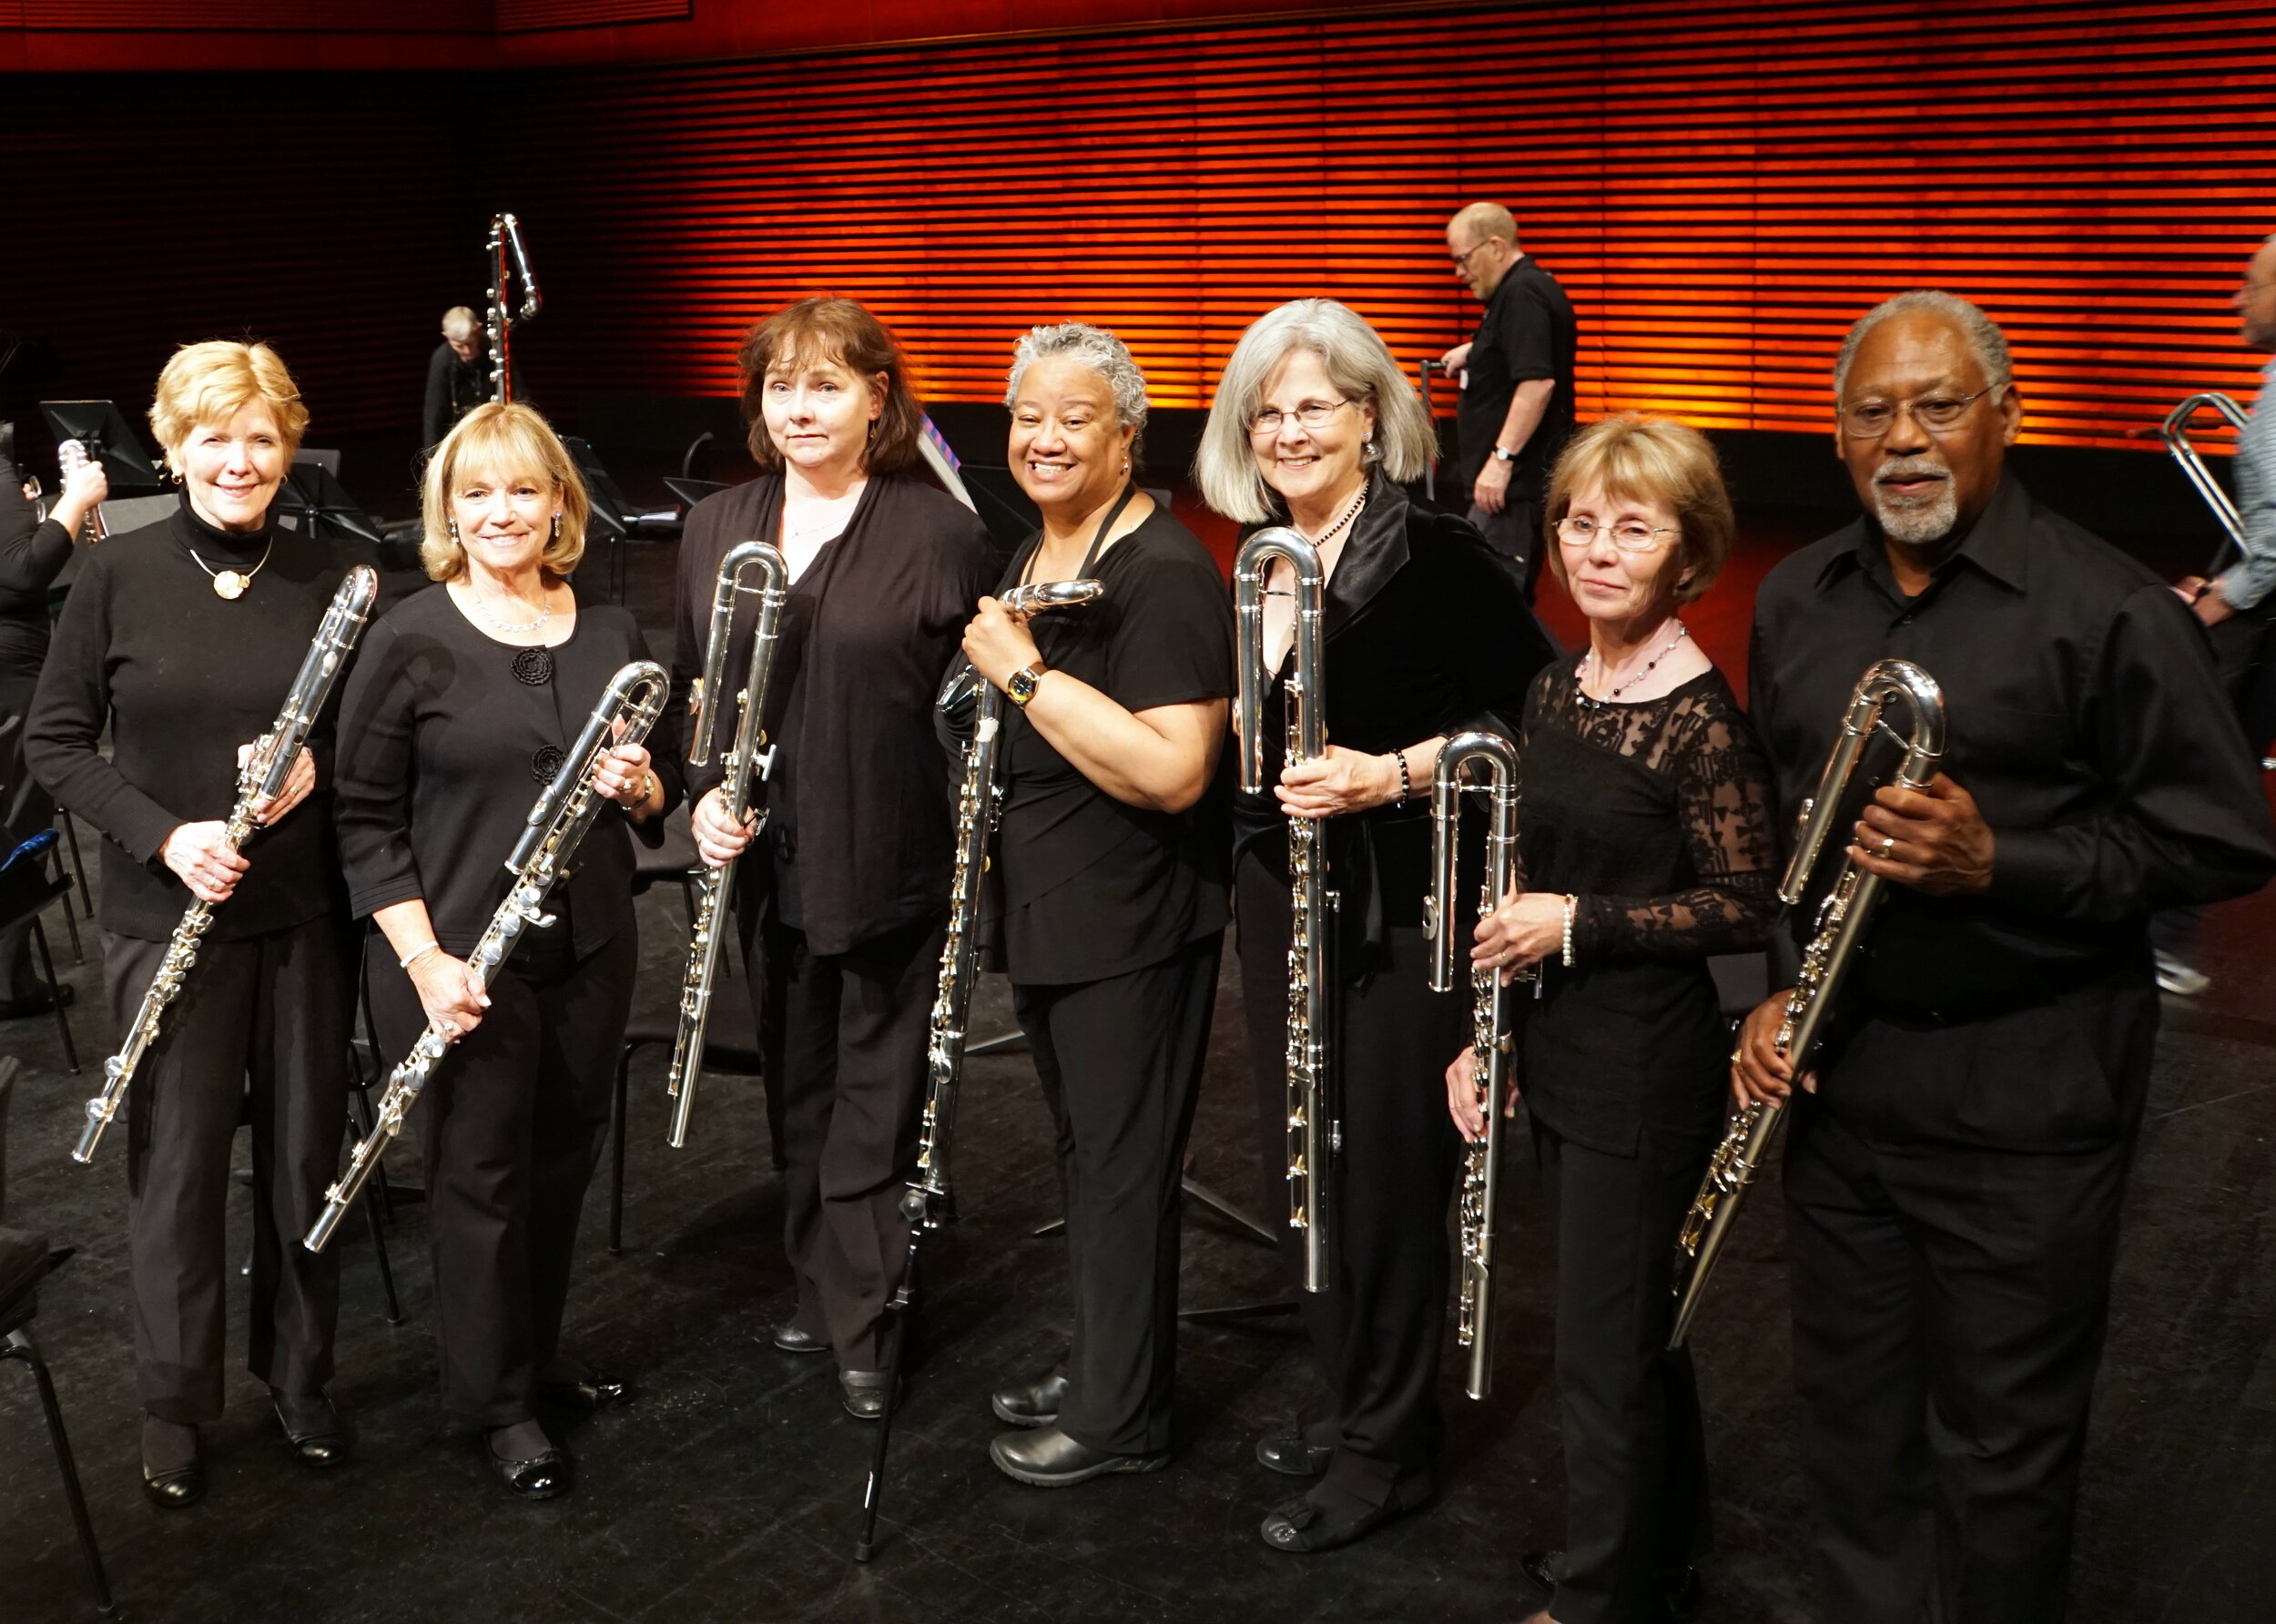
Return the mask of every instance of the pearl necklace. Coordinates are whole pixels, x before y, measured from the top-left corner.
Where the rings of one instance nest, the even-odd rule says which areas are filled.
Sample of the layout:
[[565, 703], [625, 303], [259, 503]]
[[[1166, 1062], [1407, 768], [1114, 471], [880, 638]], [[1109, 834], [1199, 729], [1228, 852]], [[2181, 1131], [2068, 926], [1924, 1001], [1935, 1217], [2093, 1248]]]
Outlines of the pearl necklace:
[[[1579, 692], [1585, 702], [1594, 705], [1606, 705], [1617, 700], [1619, 695], [1640, 682], [1688, 637], [1688, 628], [1679, 620], [1676, 624], [1676, 635], [1656, 655], [1640, 669], [1600, 696], [1590, 695], [1583, 687]], [[1601, 683], [1609, 674], [1600, 655], [1591, 648], [1590, 658], [1595, 663], [1597, 679]]]
[[509, 623], [496, 618], [476, 595], [470, 591], [469, 596], [481, 618], [493, 630], [507, 634], [519, 634], [535, 631], [546, 624], [554, 615], [550, 607], [542, 605], [536, 618], [522, 623]]

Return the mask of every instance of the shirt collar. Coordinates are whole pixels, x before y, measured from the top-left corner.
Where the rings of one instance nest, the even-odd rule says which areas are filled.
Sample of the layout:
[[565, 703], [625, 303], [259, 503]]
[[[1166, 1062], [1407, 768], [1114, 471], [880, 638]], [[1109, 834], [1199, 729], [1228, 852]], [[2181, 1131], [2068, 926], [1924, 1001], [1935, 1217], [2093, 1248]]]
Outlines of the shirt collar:
[[[2004, 471], [1991, 500], [1956, 551], [1936, 567], [1936, 577], [1940, 582], [1964, 564], [1972, 566], [2005, 586], [2020, 593], [2028, 589], [2028, 535], [2031, 500], [2011, 471]], [[1860, 570], [1895, 597], [1897, 594], [1877, 525], [1862, 515], [1844, 533], [1854, 537], [1851, 546], [1836, 549], [1819, 573], [1819, 588], [1830, 586], [1839, 574]]]

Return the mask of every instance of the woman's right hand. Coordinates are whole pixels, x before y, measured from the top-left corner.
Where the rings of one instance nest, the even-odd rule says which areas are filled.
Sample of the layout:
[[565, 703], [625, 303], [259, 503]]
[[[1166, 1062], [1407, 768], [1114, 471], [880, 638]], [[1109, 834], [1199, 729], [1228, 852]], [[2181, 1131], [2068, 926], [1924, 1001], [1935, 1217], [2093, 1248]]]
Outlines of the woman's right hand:
[[158, 854], [167, 866], [198, 898], [212, 906], [226, 902], [249, 866], [248, 859], [229, 848], [226, 841], [227, 824], [221, 820], [178, 825], [162, 844]]
[[709, 868], [722, 868], [735, 860], [747, 847], [756, 833], [757, 820], [756, 813], [747, 814], [745, 821], [739, 826], [729, 817], [724, 787], [714, 787], [698, 801], [691, 816], [691, 831], [702, 859]]
[[477, 1027], [491, 1000], [469, 964], [438, 949], [418, 958], [408, 970], [430, 1024], [439, 1025], [447, 1041], [455, 1043]]
[[[1478, 1143], [1487, 1137], [1487, 1124], [1476, 1076], [1477, 1052], [1474, 1048], [1465, 1047], [1445, 1072], [1449, 1114], [1459, 1134], [1467, 1143]], [[1505, 1119], [1515, 1117], [1519, 1096], [1514, 1081], [1510, 1083], [1501, 1107]]]

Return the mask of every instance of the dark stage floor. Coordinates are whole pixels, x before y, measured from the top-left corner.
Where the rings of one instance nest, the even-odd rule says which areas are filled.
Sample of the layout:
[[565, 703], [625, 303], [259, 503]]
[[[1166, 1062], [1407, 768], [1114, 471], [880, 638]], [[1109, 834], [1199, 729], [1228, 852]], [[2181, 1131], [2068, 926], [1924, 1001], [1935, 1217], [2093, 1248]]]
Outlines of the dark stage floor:
[[[361, 1436], [357, 1463], [326, 1477], [290, 1465], [250, 1377], [233, 1378], [229, 1416], [208, 1432], [211, 1493], [188, 1513], [158, 1514], [140, 1498], [124, 1270], [124, 1152], [115, 1134], [91, 1171], [66, 1160], [110, 1037], [94, 960], [70, 969], [84, 1073], [66, 1075], [50, 1022], [0, 1026], [0, 1046], [27, 1064], [9, 1133], [8, 1218], [80, 1249], [46, 1292], [36, 1328], [53, 1363], [115, 1584], [131, 1616], [148, 1621], [787, 1620], [1504, 1620], [1529, 1611], [1519, 1553], [1559, 1539], [1562, 1487], [1550, 1368], [1550, 1260], [1529, 1159], [1513, 1145], [1494, 1397], [1469, 1405], [1450, 1358], [1441, 1387], [1452, 1430], [1439, 1504], [1346, 1551], [1301, 1559], [1266, 1550], [1255, 1527], [1288, 1487], [1253, 1462], [1255, 1437], [1313, 1402], [1308, 1360], [1286, 1320], [1184, 1333], [1177, 1460], [1167, 1472], [1045, 1493], [1004, 1479], [987, 1461], [991, 1384], [1041, 1371], [1059, 1352], [1068, 1314], [1062, 1246], [1031, 1232], [1054, 1215], [1045, 1114], [1024, 1056], [974, 1061], [959, 1130], [960, 1223], [929, 1256], [929, 1355], [900, 1420], [881, 1548], [867, 1568], [849, 1560], [869, 1432], [839, 1412], [828, 1363], [774, 1353], [764, 1335], [791, 1301], [757, 1084], [708, 1080], [689, 1150], [666, 1149], [658, 1049], [635, 1061], [623, 1255], [605, 1251], [605, 1170], [588, 1207], [569, 1335], [584, 1355], [638, 1381], [638, 1402], [568, 1430], [581, 1478], [571, 1498], [542, 1507], [509, 1503], [466, 1440], [439, 1429], [422, 1210], [402, 1208], [390, 1239], [407, 1319], [385, 1325], [366, 1231], [347, 1225], [337, 1396]], [[2276, 898], [2218, 909], [2207, 933], [2210, 993], [2169, 1009], [2119, 1272], [2116, 1313], [2088, 1455], [2075, 1576], [2076, 1619], [2266, 1620], [2276, 1576], [2276, 1274], [2265, 1263], [2276, 1174], [2276, 962], [2267, 951]], [[1810, 1619], [1774, 1172], [1749, 1216], [1695, 1339], [1710, 1414], [1720, 1549], [1706, 1570], [1712, 1624]], [[91, 1611], [25, 1374], [0, 1370], [0, 1621], [43, 1624]], [[1194, 1141], [1202, 1180], [1251, 1202], [1254, 1142], [1234, 979], [1226, 979]], [[1274, 1290], [1269, 1257], [1214, 1215], [1194, 1211], [1187, 1226], [1185, 1301], [1222, 1304]], [[1757, 523], [1727, 584], [1696, 616], [1711, 653], [1738, 658], [1750, 584], [1797, 533]], [[685, 929], [676, 895], [645, 899], [641, 1020], [669, 1018]], [[666, 551], [636, 561], [634, 600], [652, 624], [663, 617]], [[981, 1030], [1008, 1025], [1001, 983], [989, 984]], [[398, 1153], [396, 1180], [416, 1182], [414, 1155]]]

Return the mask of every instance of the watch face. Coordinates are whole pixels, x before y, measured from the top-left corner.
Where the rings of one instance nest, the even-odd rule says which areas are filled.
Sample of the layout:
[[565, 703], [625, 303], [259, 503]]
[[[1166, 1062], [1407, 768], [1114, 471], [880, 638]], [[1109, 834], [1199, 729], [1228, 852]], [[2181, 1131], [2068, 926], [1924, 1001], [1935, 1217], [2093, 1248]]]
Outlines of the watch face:
[[1015, 703], [1025, 704], [1032, 695], [1037, 686], [1038, 679], [1036, 674], [1031, 670], [1024, 668], [1013, 673], [1008, 680], [1007, 694]]

